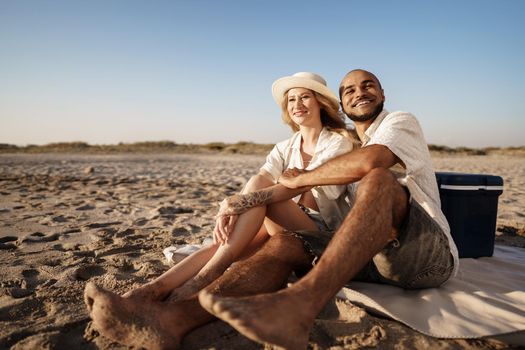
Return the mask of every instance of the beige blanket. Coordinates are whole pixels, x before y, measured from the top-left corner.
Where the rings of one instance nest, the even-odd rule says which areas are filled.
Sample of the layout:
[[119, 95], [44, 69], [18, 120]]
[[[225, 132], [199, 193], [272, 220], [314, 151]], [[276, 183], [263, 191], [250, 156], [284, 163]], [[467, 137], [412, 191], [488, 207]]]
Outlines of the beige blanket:
[[525, 342], [525, 249], [505, 246], [496, 246], [493, 258], [461, 259], [458, 275], [440, 288], [415, 291], [404, 290], [393, 286], [356, 282], [352, 282], [349, 288], [343, 288], [337, 296], [348, 300], [373, 312], [377, 312], [397, 320], [422, 333], [439, 338], [475, 338], [500, 335], [511, 335], [515, 344]]

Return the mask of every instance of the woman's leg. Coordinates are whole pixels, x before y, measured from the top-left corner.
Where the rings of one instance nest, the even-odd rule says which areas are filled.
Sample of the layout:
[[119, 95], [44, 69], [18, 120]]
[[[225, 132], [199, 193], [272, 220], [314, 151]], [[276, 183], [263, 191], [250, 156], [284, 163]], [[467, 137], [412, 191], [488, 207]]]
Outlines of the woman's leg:
[[[214, 255], [219, 247], [218, 243], [202, 248], [184, 259], [164, 273], [153, 280], [143, 285], [124, 294], [124, 297], [135, 297], [146, 298], [150, 300], [164, 300], [175, 288], [179, 287], [196, 275]], [[258, 174], [251, 177], [241, 192], [246, 193], [258, 190], [273, 185], [273, 181], [266, 177]], [[246, 244], [246, 251], [241, 253], [243, 257], [247, 256], [257, 250], [266, 240], [268, 235], [263, 226], [261, 228], [252, 241]]]
[[[230, 234], [228, 242], [220, 246], [217, 251], [204, 267], [200, 270], [198, 274], [179, 288], [175, 289], [168, 299], [172, 300], [182, 300], [190, 297], [212, 282], [222, 274], [232, 263], [238, 259], [247, 248], [250, 242], [254, 239], [266, 216], [266, 207], [255, 207], [240, 215], [232, 233]], [[280, 202], [278, 206], [272, 205], [272, 211], [279, 210], [278, 215], [273, 215], [273, 224], [278, 224], [283, 227], [290, 230], [317, 230], [317, 225], [291, 200]]]
[[124, 294], [123, 297], [136, 297], [143, 298], [154, 301], [159, 301], [165, 299], [171, 292], [175, 288], [180, 286], [197, 274], [200, 270], [210, 259], [215, 253], [220, 245], [217, 244], [213, 244], [208, 246], [203, 247], [185, 258], [158, 277], [151, 281], [143, 285]]
[[[213, 256], [219, 247], [219, 244], [211, 244], [200, 249], [185, 258], [158, 277], [151, 281], [143, 285], [124, 294], [123, 297], [135, 297], [142, 298], [154, 301], [159, 301], [163, 300], [176, 288], [182, 285], [196, 275], [206, 264]], [[266, 229], [262, 227], [253, 239], [242, 253], [242, 258], [249, 256], [264, 244], [268, 237]]]

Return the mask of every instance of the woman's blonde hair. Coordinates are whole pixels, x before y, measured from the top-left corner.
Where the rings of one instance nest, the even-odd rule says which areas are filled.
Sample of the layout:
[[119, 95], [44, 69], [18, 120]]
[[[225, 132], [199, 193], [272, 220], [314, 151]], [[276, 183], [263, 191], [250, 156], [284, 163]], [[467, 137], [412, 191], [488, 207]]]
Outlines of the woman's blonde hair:
[[[339, 112], [339, 105], [335, 105], [325, 96], [313, 90], [308, 90], [313, 93], [320, 106], [320, 117], [322, 125], [331, 131], [333, 131], [351, 139], [354, 145], [358, 144], [358, 140], [355, 136], [353, 130], [348, 129], [344, 121], [344, 115]], [[284, 96], [281, 106], [282, 114], [282, 120], [291, 127], [291, 129], [295, 132], [299, 131], [299, 127], [291, 118], [288, 112], [288, 90]]]

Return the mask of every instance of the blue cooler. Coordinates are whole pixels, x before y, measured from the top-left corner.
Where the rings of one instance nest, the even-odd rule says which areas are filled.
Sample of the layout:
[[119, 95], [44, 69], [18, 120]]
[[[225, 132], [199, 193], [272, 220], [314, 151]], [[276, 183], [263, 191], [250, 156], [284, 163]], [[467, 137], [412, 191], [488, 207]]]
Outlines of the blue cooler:
[[473, 174], [442, 172], [437, 172], [436, 176], [441, 200], [441, 208], [449, 223], [452, 236], [457, 246], [460, 258], [474, 258], [493, 255], [496, 226], [498, 198], [503, 192], [503, 179], [498, 176], [478, 174]]

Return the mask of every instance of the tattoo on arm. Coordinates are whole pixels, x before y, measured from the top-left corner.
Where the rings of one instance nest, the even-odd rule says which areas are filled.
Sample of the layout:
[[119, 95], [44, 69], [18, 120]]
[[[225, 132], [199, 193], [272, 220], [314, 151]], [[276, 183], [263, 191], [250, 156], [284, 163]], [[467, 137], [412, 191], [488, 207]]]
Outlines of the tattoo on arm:
[[235, 213], [243, 212], [250, 208], [267, 204], [270, 202], [273, 195], [273, 190], [259, 190], [261, 191], [252, 192], [236, 196], [234, 198], [230, 203], [230, 206]]

